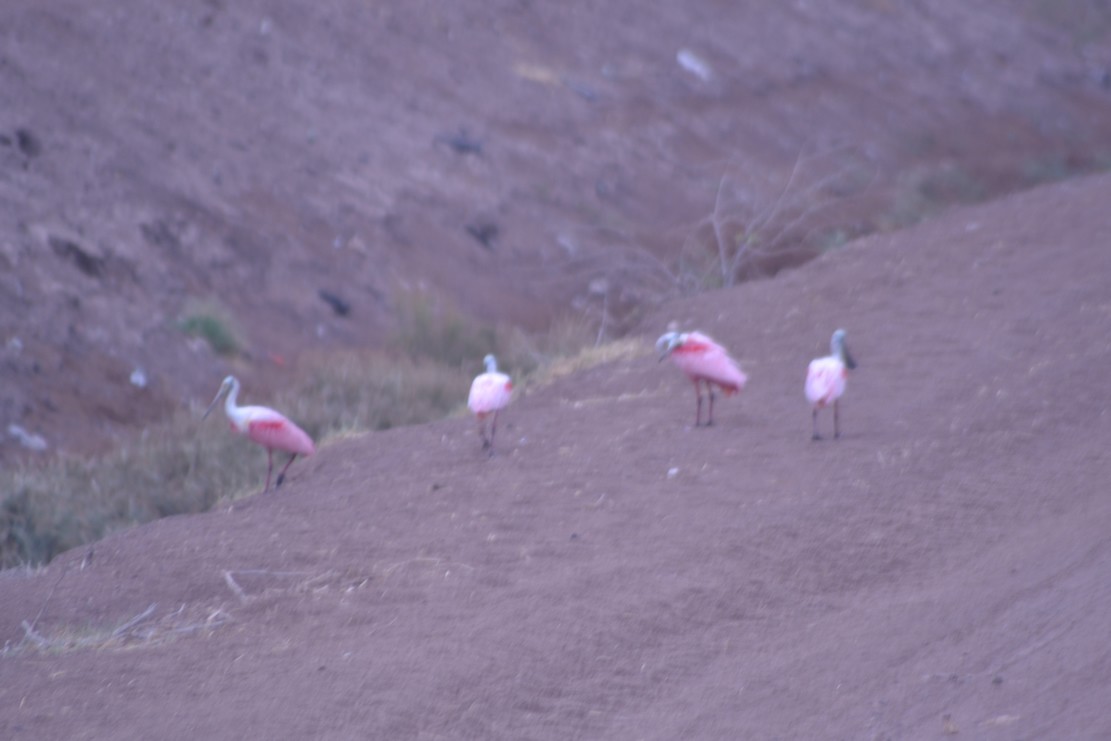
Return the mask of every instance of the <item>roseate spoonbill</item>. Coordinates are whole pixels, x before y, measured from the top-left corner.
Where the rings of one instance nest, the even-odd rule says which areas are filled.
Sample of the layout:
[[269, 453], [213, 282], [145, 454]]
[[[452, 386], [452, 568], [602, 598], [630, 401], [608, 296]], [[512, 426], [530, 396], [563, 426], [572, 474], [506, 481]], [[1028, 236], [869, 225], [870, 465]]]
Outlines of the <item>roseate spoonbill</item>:
[[656, 347], [660, 354], [660, 361], [669, 356], [694, 384], [697, 398], [696, 417], [696, 428], [701, 422], [702, 395], [701, 384], [705, 383], [709, 397], [709, 408], [706, 426], [712, 425], [713, 404], [715, 399], [714, 386], [718, 386], [726, 396], [739, 392], [747, 382], [747, 378], [737, 363], [722, 346], [703, 333], [695, 331], [687, 333], [667, 332], [657, 340]]
[[[488, 354], [484, 359], [486, 371], [475, 378], [471, 387], [468, 400], [468, 406], [476, 416], [480, 435], [483, 441], [483, 449], [493, 453], [498, 412], [507, 406], [511, 398], [513, 385], [509, 375], [498, 372], [496, 358]], [[490, 418], [489, 437], [486, 433], [486, 419]]]
[[809, 365], [805, 386], [805, 395], [812, 406], [813, 440], [821, 439], [818, 429], [818, 411], [832, 403], [834, 420], [834, 437], [839, 438], [839, 399], [845, 391], [848, 371], [855, 368], [856, 364], [849, 351], [845, 341], [845, 329], [837, 329], [831, 337], [831, 355], [812, 360]]
[[207, 417], [222, 397], [226, 397], [225, 410], [232, 429], [266, 448], [268, 453], [268, 470], [264, 494], [269, 490], [272, 471], [274, 450], [287, 452], [292, 455], [278, 475], [275, 488], [280, 487], [290, 466], [298, 455], [311, 456], [315, 451], [314, 443], [306, 433], [282, 414], [270, 408], [259, 406], [237, 406], [237, 396], [240, 389], [240, 381], [230, 374], [223, 381], [218, 392], [202, 418]]

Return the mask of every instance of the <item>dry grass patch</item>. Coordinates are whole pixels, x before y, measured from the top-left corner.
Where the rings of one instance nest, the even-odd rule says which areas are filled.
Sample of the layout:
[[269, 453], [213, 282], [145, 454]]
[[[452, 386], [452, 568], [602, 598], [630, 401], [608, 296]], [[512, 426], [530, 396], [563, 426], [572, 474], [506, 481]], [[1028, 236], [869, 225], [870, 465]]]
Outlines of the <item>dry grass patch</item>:
[[107, 626], [62, 626], [45, 630], [31, 622], [23, 621], [24, 638], [17, 643], [4, 646], [0, 651], [0, 657], [16, 655], [28, 650], [57, 654], [78, 650], [102, 650], [155, 646], [186, 635], [210, 632], [230, 621], [230, 615], [221, 608], [207, 609], [192, 608], [182, 605], [175, 610], [160, 614], [157, 603], [152, 603], [146, 610], [115, 625]]
[[585, 348], [572, 355], [556, 358], [524, 379], [526, 385], [530, 388], [541, 388], [561, 378], [604, 364], [621, 361], [629, 361], [649, 356], [652, 351], [650, 345], [638, 338], [627, 338]]
[[150, 430], [112, 454], [91, 458], [59, 456], [39, 465], [26, 464], [0, 472], [0, 489], [5, 495], [0, 510], [0, 567], [44, 563], [60, 552], [103, 537], [116, 530], [169, 515], [206, 511], [225, 492], [245, 488], [258, 477], [258, 448], [234, 436], [205, 434], [199, 427], [199, 416], [182, 411], [168, 422]]
[[[471, 379], [482, 370], [482, 356], [492, 351], [521, 388], [539, 388], [561, 377], [606, 362], [635, 358], [648, 353], [649, 347], [631, 339], [597, 345], [597, 331], [584, 319], [569, 318], [555, 322], [547, 333], [535, 337], [515, 328], [482, 326], [455, 314], [415, 305], [410, 323], [402, 323], [391, 352], [344, 352], [306, 360], [299, 366], [300, 383], [274, 399], [250, 397], [246, 401], [275, 407], [297, 422], [317, 441], [426, 422], [463, 411]], [[267, 456], [264, 450], [212, 420], [201, 423], [199, 407], [182, 411], [108, 455], [93, 458], [59, 457], [0, 471], [0, 568], [46, 563], [57, 554], [122, 529], [167, 515], [204, 512], [222, 501], [232, 501], [258, 491]]]
[[383, 430], [398, 426], [422, 423], [445, 416], [466, 398], [469, 378], [465, 371], [431, 361], [349, 351], [307, 361], [302, 368], [304, 380], [295, 388], [273, 402], [317, 440], [331, 435], [370, 430]]

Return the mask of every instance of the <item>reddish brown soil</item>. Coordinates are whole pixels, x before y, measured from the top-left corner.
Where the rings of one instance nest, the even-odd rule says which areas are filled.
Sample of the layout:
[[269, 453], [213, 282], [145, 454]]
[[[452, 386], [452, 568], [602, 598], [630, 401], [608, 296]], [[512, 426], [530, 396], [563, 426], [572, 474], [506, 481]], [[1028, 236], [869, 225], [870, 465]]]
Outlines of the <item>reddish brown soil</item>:
[[[1105, 375], [1111, 360], [1111, 285], [1106, 246], [1111, 176], [1074, 181], [951, 214], [905, 232], [870, 238], [771, 280], [668, 304], [642, 324], [646, 356], [585, 371], [517, 400], [503, 420], [500, 454], [487, 461], [467, 419], [351, 438], [324, 448], [278, 492], [203, 515], [169, 518], [100, 541], [84, 569], [85, 548], [64, 555], [42, 570], [0, 574], [0, 638], [19, 647], [27, 620], [44, 639], [104, 635], [155, 605], [119, 646], [54, 652], [25, 645], [0, 660], [0, 736], [13, 739], [280, 738], [548, 739], [927, 738], [1103, 738], [1111, 736], [1109, 618], [1111, 421]], [[720, 402], [714, 428], [692, 430], [693, 393], [677, 371], [648, 354], [651, 342], [670, 320], [706, 331], [733, 349], [752, 379], [742, 396]], [[844, 326], [859, 362], [844, 403], [842, 440], [812, 443], [801, 385], [807, 359], [823, 351], [833, 327]]]
[[[1111, 14], [1089, 0], [898, 3], [890, 0], [747, 3], [695, 0], [644, 5], [630, 0], [405, 2], [202, 0], [180, 5], [157, 0], [4, 0], [0, 23], [0, 434], [13, 422], [44, 436], [52, 451], [103, 449], [177, 408], [208, 396], [231, 366], [259, 396], [290, 381], [292, 359], [304, 353], [380, 344], [392, 329], [399, 301], [415, 291], [477, 318], [534, 328], [573, 308], [598, 316], [604, 299], [589, 287], [608, 286], [609, 329], [630, 327], [647, 308], [678, 291], [670, 266], [712, 206], [723, 174], [732, 231], [781, 190], [798, 155], [840, 152], [857, 174], [856, 186], [838, 193], [821, 226], [831, 241], [928, 215], [947, 203], [977, 199], [1106, 164], [1111, 150], [1111, 107], [1108, 102]], [[176, 324], [198, 302], [220, 302], [234, 319], [246, 350], [233, 364], [183, 336]], [[679, 66], [679, 50], [690, 50], [713, 69], [706, 82]], [[338, 316], [320, 296], [322, 289], [348, 302], [350, 313]], [[133, 369], [144, 368], [152, 383], [140, 390], [127, 381]], [[9, 461], [20, 448], [7, 439], [0, 460]], [[695, 253], [684, 270], [705, 268]]]

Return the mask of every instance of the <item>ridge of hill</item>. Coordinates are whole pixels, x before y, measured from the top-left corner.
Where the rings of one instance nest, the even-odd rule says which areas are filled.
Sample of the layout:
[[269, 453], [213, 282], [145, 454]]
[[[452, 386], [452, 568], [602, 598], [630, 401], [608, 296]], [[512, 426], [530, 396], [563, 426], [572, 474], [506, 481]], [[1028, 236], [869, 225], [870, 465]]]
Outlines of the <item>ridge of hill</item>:
[[[646, 347], [669, 321], [700, 328], [732, 348], [751, 378], [744, 393], [720, 403], [712, 429], [691, 429], [692, 393], [680, 373], [647, 357], [588, 369], [516, 400], [504, 418], [499, 456], [485, 459], [469, 422], [456, 419], [346, 439], [324, 448], [279, 491], [201, 515], [168, 518], [117, 534], [32, 572], [0, 573], [0, 732], [7, 738], [466, 738], [499, 739], [932, 738], [958, 732], [980, 738], [1098, 737], [1110, 733], [1105, 694], [1111, 665], [1104, 627], [1111, 604], [1108, 481], [1111, 428], [1103, 370], [1111, 361], [1106, 226], [1111, 176], [1068, 182], [951, 213], [903, 232], [869, 237], [776, 278], [665, 304], [641, 325]], [[809, 358], [824, 351], [833, 327], [845, 326], [860, 366], [848, 383], [841, 440], [812, 443], [801, 381]], [[25, 639], [24, 620], [56, 651]], [[82, 638], [97, 648], [60, 650]]]
[[[610, 328], [624, 329], [680, 283], [724, 279], [704, 269], [716, 259], [705, 226], [721, 184], [727, 234], [769, 207], [800, 157], [845, 154], [805, 166], [801, 183], [842, 166], [854, 176], [827, 189], [838, 206], [805, 232], [824, 245], [927, 216], [949, 203], [970, 201], [1109, 165], [1111, 109], [1107, 104], [1111, 14], [1084, 0], [900, 3], [887, 0], [724, 4], [715, 0], [658, 3], [651, 14], [630, 0], [573, 3], [320, 0], [313, 3], [205, 0], [174, 8], [159, 0], [7, 0], [0, 11], [0, 337], [0, 431], [17, 424], [58, 452], [102, 451], [211, 392], [232, 369], [254, 390], [288, 387], [299, 355], [383, 344], [411, 296], [485, 322], [540, 329], [564, 312], [606, 313]], [[242, 350], [229, 360], [180, 329], [208, 311], [227, 319]], [[9, 438], [0, 460], [28, 454]]]

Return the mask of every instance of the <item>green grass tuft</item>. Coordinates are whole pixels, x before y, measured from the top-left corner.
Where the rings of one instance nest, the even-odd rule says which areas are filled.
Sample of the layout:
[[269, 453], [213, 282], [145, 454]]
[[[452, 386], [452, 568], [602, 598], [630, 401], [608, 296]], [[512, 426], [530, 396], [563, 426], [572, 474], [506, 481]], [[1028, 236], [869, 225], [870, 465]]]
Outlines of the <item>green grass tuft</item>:
[[188, 311], [178, 324], [178, 328], [187, 335], [204, 339], [215, 353], [222, 356], [236, 355], [241, 350], [241, 343], [230, 319], [220, 307], [210, 304], [199, 304]]

